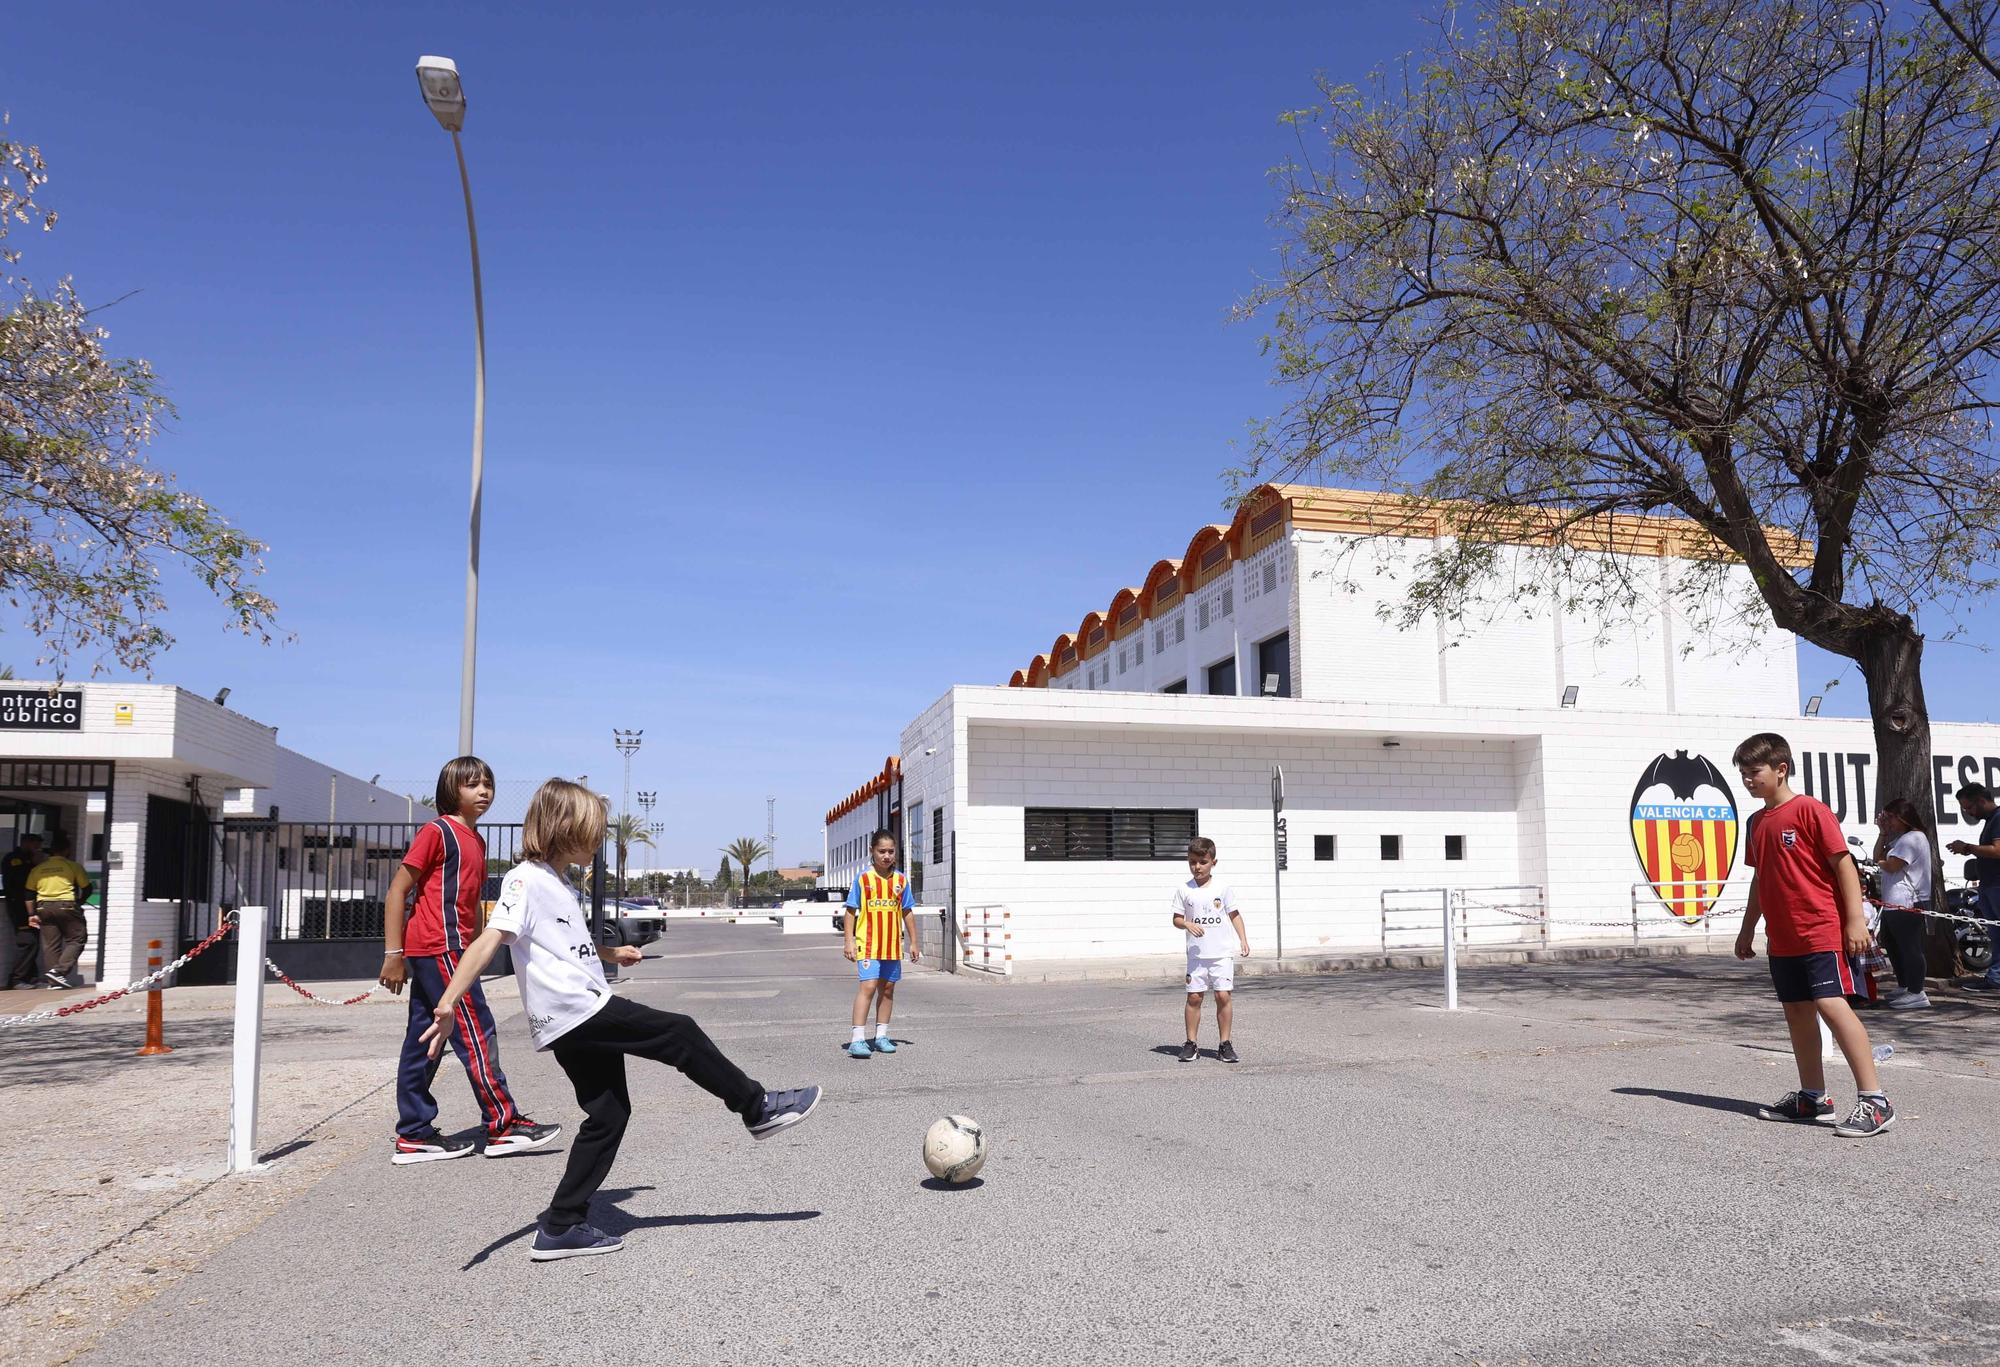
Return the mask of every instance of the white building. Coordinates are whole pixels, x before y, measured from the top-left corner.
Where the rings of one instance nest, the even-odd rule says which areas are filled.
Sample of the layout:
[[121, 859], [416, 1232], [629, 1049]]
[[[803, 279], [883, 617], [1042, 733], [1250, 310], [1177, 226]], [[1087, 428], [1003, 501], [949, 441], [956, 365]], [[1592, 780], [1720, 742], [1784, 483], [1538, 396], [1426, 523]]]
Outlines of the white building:
[[[1378, 611], [1404, 571], [1444, 528], [1414, 526], [1410, 505], [1369, 494], [1269, 485], [1253, 494], [1231, 526], [1202, 528], [1180, 560], [1164, 560], [999, 687], [953, 687], [903, 730], [899, 758], [829, 815], [829, 882], [852, 876], [851, 842], [877, 824], [904, 828], [926, 902], [1008, 908], [1016, 959], [1175, 952], [1180, 942], [1164, 909], [1194, 832], [1213, 838], [1247, 915], [1253, 944], [1268, 952], [1278, 940], [1273, 770], [1282, 767], [1288, 866], [1281, 879], [1285, 950], [1436, 940], [1441, 903], [1456, 897], [1485, 939], [1541, 937], [1524, 919], [1546, 909], [1558, 935], [1601, 935], [1638, 915], [1643, 933], [1687, 934], [1685, 916], [1741, 896], [1740, 821], [1750, 810], [1729, 763], [1735, 744], [1755, 730], [1783, 732], [1801, 757], [1800, 785], [1833, 805], [1848, 832], [1872, 844], [1876, 793], [1868, 722], [1799, 716], [1794, 639], [1767, 623], [1709, 640], [1672, 607], [1665, 587], [1711, 546], [1691, 524], [1623, 517], [1592, 525], [1584, 560], [1662, 586], [1654, 612], [1636, 626], [1605, 622], [1507, 595], [1486, 619], [1399, 630]], [[1934, 727], [1943, 839], [1955, 836], [1950, 790], [1970, 777], [2000, 783], [2000, 726], [1940, 723]]]
[[[297, 862], [331, 861], [336, 842], [345, 854], [357, 830], [406, 824], [429, 815], [410, 799], [279, 746], [276, 730], [222, 705], [169, 685], [113, 683], [0, 685], [0, 849], [11, 848], [20, 833], [64, 830], [97, 887], [89, 917], [90, 940], [78, 970], [110, 987], [144, 976], [148, 939], [161, 939], [171, 958], [195, 930], [212, 926], [220, 909], [244, 891], [221, 863], [224, 828], [231, 818], [284, 818], [326, 824], [329, 833]], [[272, 907], [275, 919], [288, 914], [283, 904]], [[379, 963], [379, 936], [371, 947]]]

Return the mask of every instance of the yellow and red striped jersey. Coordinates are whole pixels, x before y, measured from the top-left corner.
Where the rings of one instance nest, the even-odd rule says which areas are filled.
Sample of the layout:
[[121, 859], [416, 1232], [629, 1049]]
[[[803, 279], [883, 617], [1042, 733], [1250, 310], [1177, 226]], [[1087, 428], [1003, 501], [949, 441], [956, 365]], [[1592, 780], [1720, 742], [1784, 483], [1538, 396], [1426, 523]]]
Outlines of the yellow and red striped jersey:
[[870, 870], [858, 874], [847, 898], [846, 906], [855, 920], [856, 959], [898, 959], [902, 957], [902, 916], [914, 906], [908, 876], [900, 870], [884, 877]]

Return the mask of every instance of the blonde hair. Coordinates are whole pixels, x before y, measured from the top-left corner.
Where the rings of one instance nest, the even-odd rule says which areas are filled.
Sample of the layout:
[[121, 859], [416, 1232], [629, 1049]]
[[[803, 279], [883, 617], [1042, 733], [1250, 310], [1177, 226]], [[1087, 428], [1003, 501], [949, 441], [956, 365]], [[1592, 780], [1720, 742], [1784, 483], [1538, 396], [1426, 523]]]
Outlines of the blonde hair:
[[591, 856], [602, 843], [606, 828], [605, 800], [577, 783], [555, 777], [542, 783], [533, 796], [525, 813], [521, 858], [557, 865], [580, 862]]

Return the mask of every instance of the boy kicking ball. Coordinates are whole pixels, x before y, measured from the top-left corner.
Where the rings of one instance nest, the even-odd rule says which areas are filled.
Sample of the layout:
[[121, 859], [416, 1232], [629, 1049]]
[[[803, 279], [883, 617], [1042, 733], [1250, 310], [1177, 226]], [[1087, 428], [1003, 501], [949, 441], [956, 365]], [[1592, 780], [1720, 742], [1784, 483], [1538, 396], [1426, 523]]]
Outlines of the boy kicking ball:
[[1765, 805], [1749, 818], [1744, 856], [1755, 872], [1734, 953], [1741, 960], [1755, 957], [1754, 932], [1760, 919], [1765, 923], [1771, 978], [1783, 1005], [1801, 1086], [1758, 1112], [1768, 1120], [1830, 1123], [1836, 1108], [1827, 1095], [1818, 1023], [1823, 1019], [1851, 1069], [1859, 1095], [1853, 1110], [1833, 1128], [1840, 1137], [1871, 1137], [1894, 1123], [1895, 1113], [1880, 1088], [1868, 1034], [1846, 997], [1857, 989], [1848, 956], [1867, 952], [1870, 942], [1858, 871], [1836, 818], [1824, 804], [1789, 787], [1794, 758], [1784, 737], [1762, 732], [1739, 744], [1732, 759], [1749, 794]]
[[[898, 1049], [889, 1034], [896, 984], [900, 981], [908, 914], [914, 906], [908, 874], [896, 870], [897, 842], [890, 830], [880, 830], [870, 840], [872, 868], [857, 875], [846, 900], [844, 956], [856, 965], [859, 985], [852, 1009], [852, 1035], [846, 1052], [852, 1057], [865, 1059], [876, 1053], [892, 1054]], [[872, 1040], [867, 1034], [867, 1019], [872, 1004], [876, 1022]], [[912, 935], [908, 945], [908, 958], [915, 963], [920, 957]]]
[[672, 1067], [725, 1104], [756, 1140], [766, 1138], [807, 1118], [821, 1096], [819, 1087], [769, 1092], [724, 1056], [695, 1021], [684, 1015], [664, 1012], [610, 993], [602, 962], [631, 965], [641, 957], [636, 947], [599, 948], [559, 868], [589, 860], [602, 843], [606, 823], [604, 801], [579, 785], [553, 778], [538, 789], [525, 815], [521, 862], [505, 876], [497, 905], [484, 930], [466, 949], [421, 1040], [433, 1060], [455, 1028], [454, 1013], [500, 945], [511, 945], [524, 1013], [536, 1048], [553, 1052], [585, 1113], [556, 1192], [540, 1218], [529, 1256], [544, 1261], [616, 1252], [623, 1242], [588, 1223], [588, 1206], [614, 1162], [632, 1110], [626, 1075], [627, 1056], [650, 1059]]
[[[1187, 996], [1184, 1010], [1185, 1042], [1177, 1058], [1183, 1063], [1193, 1062], [1199, 1054], [1196, 1043], [1205, 992], [1213, 991], [1220, 1044], [1218, 1058], [1232, 1064], [1240, 1061], [1232, 1042], [1233, 950], [1244, 958], [1251, 954], [1246, 928], [1234, 902], [1232, 889], [1212, 877], [1218, 854], [1214, 840], [1199, 836], [1189, 843], [1187, 859], [1192, 877], [1174, 891], [1171, 901], [1173, 925], [1187, 932]], [[1232, 945], [1224, 923], [1234, 927], [1236, 944]]]

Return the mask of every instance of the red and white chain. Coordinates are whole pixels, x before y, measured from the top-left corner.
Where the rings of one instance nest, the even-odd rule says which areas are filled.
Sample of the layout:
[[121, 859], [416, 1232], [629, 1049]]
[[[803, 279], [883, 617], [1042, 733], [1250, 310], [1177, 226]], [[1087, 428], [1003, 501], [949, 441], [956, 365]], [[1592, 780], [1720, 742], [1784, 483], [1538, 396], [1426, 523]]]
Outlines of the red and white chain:
[[293, 991], [315, 1005], [332, 1007], [356, 1005], [366, 1001], [379, 989], [379, 984], [358, 995], [338, 1000], [318, 996], [288, 976], [277, 964], [267, 957], [264, 962], [268, 970]]
[[139, 980], [94, 998], [43, 1011], [14, 1016], [0, 1016], [0, 1028], [18, 1026], [77, 1014], [137, 992], [146, 991], [178, 970], [225, 936], [234, 926], [237, 914], [230, 912], [225, 914], [215, 931], [172, 962]]

